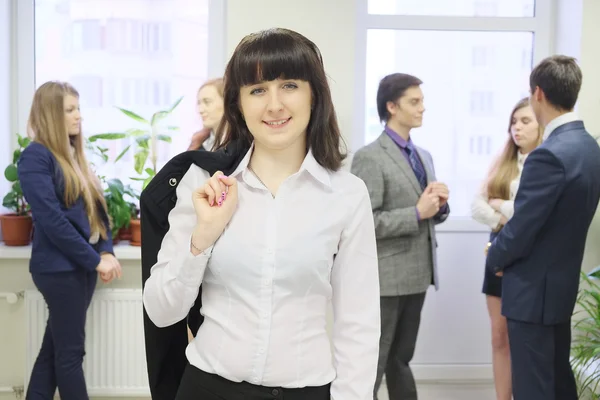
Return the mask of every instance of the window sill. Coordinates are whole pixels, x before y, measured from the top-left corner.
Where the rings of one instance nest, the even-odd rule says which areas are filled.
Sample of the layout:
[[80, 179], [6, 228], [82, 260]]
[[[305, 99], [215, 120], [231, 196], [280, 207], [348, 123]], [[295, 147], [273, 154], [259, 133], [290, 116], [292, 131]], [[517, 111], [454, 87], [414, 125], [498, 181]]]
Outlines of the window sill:
[[[31, 255], [31, 245], [25, 246], [7, 246], [3, 243], [0, 243], [0, 259], [29, 259]], [[141, 260], [141, 247], [137, 246], [132, 246], [127, 242], [122, 242], [114, 245], [115, 256], [120, 260]]]

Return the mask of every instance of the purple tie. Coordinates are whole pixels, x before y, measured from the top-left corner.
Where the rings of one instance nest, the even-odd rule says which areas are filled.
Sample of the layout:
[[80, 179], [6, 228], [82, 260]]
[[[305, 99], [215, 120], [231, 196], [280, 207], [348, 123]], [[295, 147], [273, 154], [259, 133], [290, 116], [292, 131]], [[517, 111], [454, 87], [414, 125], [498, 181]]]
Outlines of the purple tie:
[[427, 185], [427, 180], [426, 173], [416, 150], [412, 142], [410, 140], [407, 144], [406, 149], [411, 166], [414, 172], [416, 177], [420, 184], [422, 190], [424, 190]]

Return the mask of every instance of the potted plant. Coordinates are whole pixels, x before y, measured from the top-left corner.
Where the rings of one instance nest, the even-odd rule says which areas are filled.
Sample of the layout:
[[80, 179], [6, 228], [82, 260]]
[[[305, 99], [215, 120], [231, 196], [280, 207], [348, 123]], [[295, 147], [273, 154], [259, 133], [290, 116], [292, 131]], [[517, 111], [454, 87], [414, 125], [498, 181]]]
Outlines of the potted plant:
[[[130, 179], [141, 182], [141, 191], [145, 188], [157, 172], [157, 164], [158, 160], [157, 145], [159, 141], [171, 143], [170, 133], [178, 130], [178, 128], [173, 126], [165, 126], [164, 121], [182, 101], [183, 97], [181, 97], [168, 109], [155, 112], [149, 120], [132, 111], [117, 107], [119, 111], [139, 124], [138, 128], [133, 128], [123, 132], [97, 134], [89, 137], [89, 141], [92, 143], [99, 140], [135, 140], [134, 169], [138, 176]], [[130, 245], [141, 245], [141, 230], [139, 216], [139, 212], [137, 206], [131, 213], [132, 217], [130, 222], [131, 230]], [[131, 149], [132, 145], [130, 144], [119, 154], [115, 160], [116, 163]]]
[[131, 203], [126, 200], [125, 195], [134, 196], [133, 190], [128, 186], [126, 186], [117, 178], [106, 181], [106, 186], [104, 197], [107, 204], [108, 213], [111, 223], [111, 231], [113, 239], [113, 243], [118, 243], [120, 236], [119, 234], [122, 229], [129, 227], [131, 216]]
[[582, 279], [577, 300], [577, 309], [573, 316], [573, 337], [571, 351], [571, 362], [576, 378], [580, 399], [596, 400], [600, 399], [600, 303], [600, 285], [598, 281], [600, 277], [600, 266], [586, 274], [582, 272]]
[[24, 246], [30, 244], [31, 240], [33, 226], [30, 212], [30, 208], [25, 199], [18, 179], [17, 168], [17, 164], [23, 150], [30, 143], [30, 139], [17, 134], [18, 148], [14, 151], [12, 163], [7, 166], [4, 172], [5, 177], [11, 184], [11, 189], [5, 196], [3, 200], [3, 206], [11, 210], [11, 213], [0, 215], [0, 219], [2, 235], [5, 245], [10, 246]]

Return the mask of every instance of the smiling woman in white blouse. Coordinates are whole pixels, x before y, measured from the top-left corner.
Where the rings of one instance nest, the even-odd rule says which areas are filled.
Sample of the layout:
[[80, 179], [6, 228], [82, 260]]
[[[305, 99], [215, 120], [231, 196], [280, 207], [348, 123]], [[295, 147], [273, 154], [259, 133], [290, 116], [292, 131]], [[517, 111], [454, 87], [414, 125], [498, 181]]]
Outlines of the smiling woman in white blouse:
[[[342, 170], [341, 138], [320, 52], [314, 43], [298, 33], [283, 29], [271, 29], [246, 36], [236, 49], [225, 71], [224, 116], [216, 136], [221, 148], [239, 139], [252, 146], [230, 177], [217, 172], [213, 177], [193, 164], [177, 188], [177, 203], [169, 216], [170, 227], [144, 290], [144, 304], [151, 320], [158, 326], [167, 326], [184, 319], [203, 285], [201, 310], [205, 320], [185, 352], [189, 361], [176, 400], [256, 399], [315, 400], [372, 400], [376, 372], [380, 331], [379, 286], [374, 226], [368, 190], [362, 180]], [[334, 313], [331, 341], [326, 329], [329, 303]]]
[[[528, 98], [524, 98], [516, 104], [511, 113], [509, 125], [507, 142], [503, 151], [493, 164], [480, 192], [476, 196], [472, 204], [472, 217], [477, 221], [488, 226], [492, 229], [490, 237], [490, 243], [514, 213], [514, 201], [518, 188], [524, 163], [527, 155], [541, 143], [544, 132], [537, 122]], [[502, 278], [486, 270], [484, 277], [483, 292], [486, 296], [489, 315], [491, 321], [494, 377], [497, 395], [497, 400], [512, 400], [512, 387], [507, 325], [506, 320], [501, 313]]]

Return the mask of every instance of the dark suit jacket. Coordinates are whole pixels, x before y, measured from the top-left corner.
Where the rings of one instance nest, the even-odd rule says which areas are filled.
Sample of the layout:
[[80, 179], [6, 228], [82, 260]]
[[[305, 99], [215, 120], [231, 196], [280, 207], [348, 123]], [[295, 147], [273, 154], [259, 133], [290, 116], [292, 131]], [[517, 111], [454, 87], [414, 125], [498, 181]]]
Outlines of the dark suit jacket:
[[519, 321], [550, 325], [568, 322], [572, 315], [578, 291], [581, 267], [587, 233], [600, 198], [600, 148], [595, 140], [586, 131], [581, 120], [559, 126], [540, 146], [529, 155], [525, 163], [518, 192], [515, 200], [514, 215], [500, 232], [490, 247], [487, 258], [487, 267], [495, 271], [504, 269], [502, 299], [502, 312], [507, 318]]
[[[149, 278], [151, 269], [157, 260], [157, 255], [164, 236], [169, 229], [168, 215], [177, 202], [176, 187], [191, 165], [195, 164], [212, 174], [220, 170], [227, 175], [233, 172], [248, 151], [251, 143], [233, 142], [225, 149], [214, 152], [193, 150], [182, 153], [171, 159], [157, 174], [142, 193], [140, 200], [140, 212], [142, 240], [142, 285]], [[152, 400], [174, 400], [187, 362], [185, 350], [188, 343], [187, 324], [192, 332], [196, 333], [203, 320], [201, 313], [201, 287], [195, 303], [190, 310], [187, 318], [171, 326], [159, 328], [151, 321], [144, 308], [144, 326], [147, 364]]]
[[31, 207], [34, 229], [30, 267], [31, 273], [39, 273], [71, 271], [83, 268], [87, 270], [94, 271], [100, 261], [100, 252], [113, 252], [111, 233], [106, 213], [102, 212], [102, 217], [107, 228], [108, 239], [104, 241], [101, 237], [97, 244], [93, 245], [88, 242], [91, 231], [83, 199], [81, 197], [70, 207], [66, 206], [64, 200], [64, 177], [58, 161], [48, 149], [40, 143], [32, 142], [21, 154], [18, 164], [18, 175], [24, 196]]

